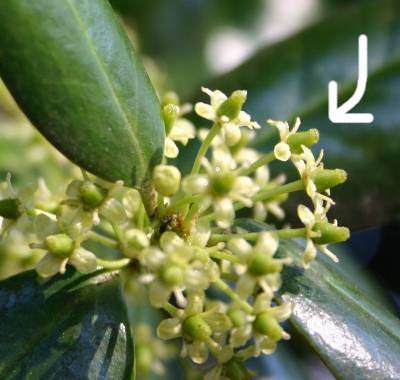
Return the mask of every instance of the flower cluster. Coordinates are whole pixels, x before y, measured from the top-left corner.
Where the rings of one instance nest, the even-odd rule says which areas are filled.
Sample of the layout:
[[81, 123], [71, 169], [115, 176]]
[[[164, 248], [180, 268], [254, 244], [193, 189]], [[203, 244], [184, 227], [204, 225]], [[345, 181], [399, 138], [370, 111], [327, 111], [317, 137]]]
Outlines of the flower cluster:
[[[213, 363], [204, 377], [209, 380], [221, 378], [246, 378], [247, 370], [243, 363], [249, 358], [272, 353], [280, 340], [290, 338], [282, 324], [291, 314], [294, 305], [283, 302], [277, 295], [282, 283], [281, 270], [294, 262], [290, 253], [280, 249], [280, 239], [303, 238], [306, 244], [302, 261], [306, 267], [312, 263], [319, 249], [333, 259], [338, 260], [326, 245], [348, 239], [348, 229], [337, 226], [337, 221], [329, 222], [327, 214], [333, 203], [329, 189], [346, 181], [346, 173], [338, 169], [325, 169], [322, 162], [323, 151], [316, 160], [310, 148], [319, 140], [318, 130], [299, 131], [301, 121], [297, 118], [292, 129], [286, 122], [267, 120], [279, 133], [279, 140], [269, 153], [262, 154], [250, 147], [256, 131], [262, 127], [243, 110], [247, 95], [245, 91], [234, 91], [230, 96], [203, 88], [210, 99], [209, 103], [196, 103], [195, 113], [213, 123], [211, 129], [197, 131], [201, 144], [189, 174], [183, 175], [177, 167], [168, 164], [167, 159], [179, 157], [180, 144], [185, 145], [197, 135], [194, 125], [183, 116], [191, 110], [188, 105], [180, 106], [176, 95], [169, 93], [164, 96], [162, 109], [166, 130], [165, 159], [151, 174], [155, 202], [150, 202], [137, 190], [124, 187], [122, 182], [110, 184], [84, 173], [82, 179], [71, 181], [63, 196], [55, 196], [41, 189], [33, 193], [15, 193], [9, 178], [1, 189], [0, 214], [3, 218], [2, 239], [6, 239], [23, 219], [32, 225], [30, 248], [42, 255], [36, 266], [37, 272], [45, 278], [65, 271], [66, 265], [72, 265], [83, 274], [102, 268], [122, 271], [127, 296], [149, 303], [169, 315], [158, 324], [157, 334], [162, 340], [181, 339], [181, 356], [188, 357], [196, 364]], [[298, 216], [304, 227], [278, 229], [266, 224], [264, 231], [255, 232], [245, 228], [246, 223], [237, 223], [242, 209], [249, 209], [257, 221], [264, 222], [272, 216], [281, 220], [284, 216], [282, 205], [290, 193], [303, 190], [310, 199], [310, 207], [298, 205]], [[162, 366], [157, 357], [164, 352], [162, 345], [155, 342], [147, 326], [141, 325], [138, 366], [147, 374], [153, 362], [158, 372], [162, 372]], [[287, 184], [283, 175], [271, 179], [269, 168], [275, 160], [289, 162], [297, 169], [300, 178]], [[116, 256], [111, 260], [102, 254], [102, 245]]]

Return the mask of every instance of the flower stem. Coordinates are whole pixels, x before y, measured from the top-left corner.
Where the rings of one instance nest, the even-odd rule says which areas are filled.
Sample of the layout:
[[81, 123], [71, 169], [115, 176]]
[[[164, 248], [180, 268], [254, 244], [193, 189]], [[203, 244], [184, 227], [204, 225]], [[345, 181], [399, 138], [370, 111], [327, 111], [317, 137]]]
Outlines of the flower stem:
[[[223, 251], [216, 251], [211, 253], [210, 252], [210, 257], [217, 259], [224, 260], [228, 261], [232, 263], [239, 263], [239, 258], [233, 255]], [[222, 241], [221, 239], [220, 241]]]
[[201, 199], [202, 195], [187, 195], [189, 196], [184, 196], [171, 203], [169, 207], [167, 209], [167, 213], [170, 214], [179, 210], [181, 207], [191, 203], [193, 203]]
[[93, 231], [90, 231], [88, 236], [89, 238], [90, 239], [99, 243], [105, 246], [113, 248], [117, 248], [119, 244], [116, 240], [113, 239], [97, 233]]
[[125, 267], [130, 263], [130, 259], [128, 258], [121, 259], [117, 260], [105, 260], [98, 258], [96, 258], [97, 262], [98, 265], [106, 269], [113, 269], [111, 270], [121, 269]]
[[273, 152], [271, 152], [263, 156], [247, 168], [245, 168], [239, 171], [239, 175], [247, 176], [248, 175], [252, 173], [260, 167], [266, 165], [274, 160], [275, 160], [275, 156]]
[[[210, 236], [209, 244], [215, 244], [219, 242], [228, 241], [232, 238], [237, 237], [252, 241], [257, 240], [258, 236], [259, 236], [260, 232], [250, 232], [252, 233], [224, 234], [214, 234]], [[306, 233], [306, 228], [298, 228], [294, 229], [288, 228], [289, 229], [273, 230], [270, 231], [277, 234], [281, 238], [286, 238], [305, 237]]]
[[217, 288], [223, 292], [240, 306], [246, 313], [251, 314], [253, 313], [253, 307], [248, 303], [245, 300], [241, 299], [239, 295], [234, 292], [234, 290], [229, 287], [225, 282], [220, 279], [213, 283]]
[[178, 310], [175, 306], [168, 302], [164, 304], [163, 309], [167, 312], [172, 316], [174, 317], [177, 316], [178, 312]]
[[[302, 180], [298, 180], [293, 182], [270, 189], [262, 190], [255, 195], [252, 199], [253, 202], [264, 201], [268, 199], [279, 195], [297, 191], [304, 189], [304, 184]], [[215, 213], [211, 213], [200, 218], [205, 221], [210, 221], [215, 219]], [[234, 205], [234, 209], [237, 211], [247, 206], [241, 202], [237, 202]]]
[[199, 149], [192, 168], [191, 173], [192, 174], [196, 174], [199, 172], [202, 158], [206, 155], [208, 149], [212, 141], [218, 133], [222, 125], [218, 122], [216, 122], [212, 127], [204, 140], [201, 145]]

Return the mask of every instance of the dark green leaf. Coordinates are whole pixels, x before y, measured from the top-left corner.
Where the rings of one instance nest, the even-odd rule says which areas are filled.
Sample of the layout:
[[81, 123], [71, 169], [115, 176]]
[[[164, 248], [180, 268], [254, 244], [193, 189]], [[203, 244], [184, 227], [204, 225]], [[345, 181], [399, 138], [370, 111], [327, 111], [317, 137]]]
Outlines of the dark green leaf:
[[[295, 261], [294, 265], [287, 268], [283, 273], [283, 300], [294, 303], [294, 311], [290, 320], [294, 326], [306, 339], [338, 379], [355, 380], [398, 379], [400, 371], [400, 321], [383, 307], [380, 300], [371, 299], [348, 278], [344, 276], [338, 268], [340, 264], [334, 264], [320, 256], [311, 265], [309, 269], [304, 270], [299, 261], [304, 249], [292, 241], [280, 241], [279, 254], [293, 257]], [[265, 224], [244, 220], [238, 224], [249, 231], [258, 231], [269, 228]]]
[[[399, 212], [398, 181], [396, 177], [400, 155], [400, 111], [398, 104], [400, 97], [400, 2], [393, 0], [378, 0], [354, 8], [345, 13], [340, 13], [284, 41], [261, 51], [237, 69], [214, 81], [211, 86], [227, 92], [236, 89], [249, 89], [249, 98], [245, 108], [264, 124], [266, 118], [286, 119], [292, 121], [298, 114], [302, 119], [304, 128], [318, 128], [321, 133], [321, 147], [326, 149], [325, 161], [329, 167], [340, 167], [349, 172], [349, 181], [333, 192], [338, 201], [336, 211], [340, 214], [341, 222], [356, 227], [375, 225]], [[369, 38], [369, 78], [365, 97], [353, 112], [372, 112], [376, 118], [373, 124], [354, 124], [344, 125], [332, 124], [328, 119], [328, 84], [330, 80], [338, 80], [340, 95], [339, 104], [348, 99], [354, 91], [358, 75], [358, 36], [363, 33]], [[256, 147], [263, 149], [271, 148], [271, 128], [267, 128], [263, 137], [256, 138]]]
[[121, 296], [118, 279], [109, 273], [82, 276], [69, 269], [65, 275], [59, 275], [47, 281], [39, 278], [33, 270], [0, 282], [0, 378], [9, 380], [16, 379], [80, 379], [131, 379], [133, 371], [133, 344], [125, 306]]
[[99, 176], [112, 181], [122, 179], [129, 185], [143, 185], [151, 168], [161, 160], [163, 148], [164, 129], [158, 100], [144, 69], [106, 0], [67, 0], [63, 1], [41, 0], [3, 0], [0, 6], [0, 75], [22, 109], [38, 129], [61, 151], [70, 159], [85, 169]]

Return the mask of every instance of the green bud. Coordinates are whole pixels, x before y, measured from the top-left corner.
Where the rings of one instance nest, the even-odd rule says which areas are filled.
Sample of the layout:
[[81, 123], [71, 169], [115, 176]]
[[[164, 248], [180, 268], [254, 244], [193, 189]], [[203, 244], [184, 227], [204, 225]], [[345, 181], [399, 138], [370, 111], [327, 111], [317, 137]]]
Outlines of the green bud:
[[178, 96], [175, 92], [171, 91], [169, 91], [165, 93], [162, 98], [162, 105], [164, 106], [169, 104], [178, 105], [180, 104], [180, 101]]
[[14, 219], [12, 220], [18, 219], [21, 215], [21, 204], [18, 199], [11, 198], [7, 199], [0, 200], [0, 216], [7, 219]]
[[287, 142], [290, 147], [292, 153], [298, 154], [302, 153], [302, 145], [303, 145], [309, 148], [310, 147], [315, 144], [319, 141], [319, 131], [316, 129], [310, 129], [310, 130], [302, 132], [298, 132], [294, 134], [289, 136]]
[[166, 196], [170, 196], [176, 193], [179, 189], [180, 184], [181, 180], [181, 173], [176, 167], [168, 165], [159, 165], [154, 168], [153, 175], [153, 183], [156, 190], [162, 195]]
[[179, 115], [179, 108], [177, 105], [173, 104], [168, 104], [164, 106], [162, 110], [162, 114], [165, 126], [165, 131], [167, 136], [168, 136], [175, 122]]
[[151, 368], [154, 357], [152, 351], [150, 347], [146, 345], [138, 345], [136, 348], [136, 353], [135, 351], [137, 367], [140, 372], [144, 373], [148, 372]]
[[184, 278], [184, 274], [181, 268], [177, 265], [171, 264], [167, 264], [162, 268], [161, 273], [161, 277], [162, 279], [167, 285], [172, 286], [179, 285], [177, 284], [183, 283], [182, 282]]
[[323, 169], [319, 171], [318, 170], [314, 178], [314, 182], [317, 188], [317, 191], [320, 192], [332, 188], [345, 182], [347, 178], [347, 174], [344, 170], [340, 169]]
[[251, 376], [248, 370], [243, 363], [239, 360], [235, 358], [233, 358], [223, 365], [222, 373], [221, 373], [224, 378], [227, 378], [233, 380], [251, 380]]
[[64, 258], [69, 256], [73, 251], [75, 246], [74, 242], [68, 235], [64, 234], [57, 234], [48, 236], [45, 240], [45, 244], [49, 252], [57, 256]]
[[274, 341], [278, 341], [282, 338], [283, 330], [276, 319], [268, 312], [264, 312], [257, 315], [255, 320], [253, 324], [254, 329], [259, 333], [267, 336]]
[[246, 321], [245, 314], [242, 310], [238, 309], [229, 309], [228, 312], [228, 316], [234, 326], [234, 327], [238, 327], [243, 326]]
[[320, 245], [337, 243], [345, 241], [349, 238], [350, 233], [348, 228], [344, 227], [339, 227], [327, 222], [317, 222], [314, 226], [313, 230], [321, 233], [321, 236], [313, 238], [313, 241], [317, 244], [322, 244]]
[[235, 180], [235, 174], [232, 172], [227, 172], [225, 173], [217, 174], [212, 177], [210, 183], [211, 191], [214, 195], [219, 196], [223, 196], [228, 194], [231, 190], [234, 184]]
[[82, 202], [87, 206], [91, 208], [97, 208], [102, 204], [105, 199], [107, 194], [107, 190], [89, 181], [84, 181], [79, 190]]
[[255, 276], [260, 276], [272, 273], [281, 272], [282, 270], [282, 264], [274, 260], [270, 257], [263, 253], [259, 252], [260, 253], [254, 253], [250, 255], [248, 263], [248, 269], [251, 274]]
[[204, 341], [208, 339], [212, 335], [212, 331], [210, 327], [207, 322], [198, 315], [193, 315], [184, 320], [183, 325], [183, 331], [186, 335], [195, 340], [199, 340]]
[[242, 90], [237, 90], [232, 93], [219, 107], [217, 113], [218, 116], [227, 116], [231, 120], [237, 118], [242, 108], [242, 107], [246, 100], [247, 92]]

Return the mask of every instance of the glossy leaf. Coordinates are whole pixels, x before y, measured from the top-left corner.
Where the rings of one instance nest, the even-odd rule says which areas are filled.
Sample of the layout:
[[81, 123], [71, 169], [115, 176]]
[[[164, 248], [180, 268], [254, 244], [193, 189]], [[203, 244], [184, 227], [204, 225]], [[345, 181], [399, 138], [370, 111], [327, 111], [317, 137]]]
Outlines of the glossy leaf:
[[[294, 303], [294, 311], [290, 320], [293, 325], [304, 337], [310, 344], [337, 378], [349, 380], [356, 379], [370, 380], [383, 379], [397, 379], [400, 372], [400, 321], [383, 307], [379, 299], [374, 299], [357, 287], [348, 277], [344, 276], [340, 269], [340, 263], [335, 264], [324, 258], [322, 254], [311, 265], [309, 269], [304, 270], [300, 262], [300, 258], [304, 249], [294, 242], [283, 240], [280, 242], [279, 255], [294, 257], [295, 262], [293, 266], [288, 267], [283, 273], [282, 297], [285, 301]], [[267, 225], [247, 220], [242, 220], [239, 225], [249, 231], [258, 231], [269, 228]]]
[[[290, 120], [299, 115], [302, 119], [304, 128], [318, 128], [321, 133], [320, 147], [325, 148], [327, 166], [344, 168], [349, 174], [349, 181], [334, 192], [338, 207], [333, 211], [340, 215], [341, 222], [355, 228], [375, 225], [395, 215], [400, 209], [397, 172], [400, 155], [400, 111], [398, 104], [400, 97], [400, 3], [395, 0], [379, 0], [352, 7], [346, 12], [336, 14], [284, 41], [264, 49], [235, 70], [212, 82], [210, 86], [228, 92], [235, 89], [245, 89], [249, 90], [246, 109], [264, 124], [267, 118]], [[369, 77], [365, 96], [353, 112], [372, 112], [376, 118], [373, 124], [354, 124], [344, 125], [332, 124], [328, 118], [328, 84], [331, 79], [339, 82], [340, 105], [354, 93], [358, 72], [358, 36], [363, 33], [369, 37]], [[268, 149], [272, 146], [271, 128], [265, 128], [263, 135], [256, 139], [256, 148]]]
[[118, 279], [109, 273], [82, 276], [70, 269], [64, 276], [59, 275], [49, 280], [40, 279], [33, 270], [0, 282], [0, 378], [9, 380], [16, 379], [106, 379], [131, 379], [133, 372], [133, 344], [125, 306], [121, 296]]
[[71, 160], [88, 171], [111, 181], [122, 179], [129, 185], [142, 185], [148, 176], [151, 168], [162, 159], [164, 128], [160, 113], [160, 106], [154, 90], [142, 65], [106, 0], [67, 0], [63, 1], [41, 0], [3, 0], [0, 6], [0, 75], [24, 112], [45, 137]]

